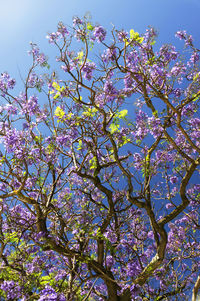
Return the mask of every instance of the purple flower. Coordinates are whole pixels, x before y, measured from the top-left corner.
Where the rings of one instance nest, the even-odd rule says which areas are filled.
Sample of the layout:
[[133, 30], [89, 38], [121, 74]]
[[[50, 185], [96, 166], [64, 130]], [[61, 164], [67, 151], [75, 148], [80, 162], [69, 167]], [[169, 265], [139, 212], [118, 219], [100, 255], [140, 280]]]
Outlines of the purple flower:
[[154, 236], [153, 231], [149, 231], [147, 235], [147, 237], [153, 240], [154, 238]]
[[197, 130], [199, 130], [200, 128], [200, 118], [192, 118], [189, 122], [191, 126]]
[[146, 44], [147, 47], [148, 45], [148, 43], [154, 42], [156, 37], [158, 36], [156, 35], [158, 35], [156, 31], [153, 27], [149, 27], [151, 28], [147, 29], [144, 35], [144, 41]]
[[177, 31], [175, 35], [175, 37], [179, 38], [180, 40], [185, 39], [186, 39], [187, 35], [187, 34], [185, 30], [181, 30], [183, 31]]
[[176, 88], [173, 90], [173, 94], [178, 98], [181, 97], [182, 93], [182, 90], [180, 88]]
[[5, 109], [8, 113], [9, 115], [13, 114], [13, 115], [17, 114], [17, 108], [10, 104], [7, 104], [5, 107]]
[[0, 89], [2, 92], [6, 92], [9, 89], [13, 89], [15, 85], [15, 80], [12, 78], [10, 76], [7, 72], [5, 72], [1, 74], [0, 81]]
[[25, 113], [29, 113], [30, 115], [30, 116], [35, 114], [36, 113], [40, 113], [40, 112], [38, 104], [38, 98], [35, 96], [30, 96], [30, 97], [27, 101], [25, 105], [23, 106], [23, 110]]
[[175, 37], [179, 38], [181, 40], [185, 40], [185, 46], [191, 46], [193, 41], [193, 40], [192, 36], [187, 34], [185, 30], [181, 30], [183, 31], [177, 31], [175, 35]]
[[171, 71], [171, 75], [174, 76], [179, 76], [185, 74], [186, 68], [183, 64], [176, 63], [172, 68]]
[[69, 139], [69, 136], [67, 135], [63, 135], [56, 137], [56, 142], [61, 145], [62, 145], [62, 146], [66, 144]]
[[59, 29], [58, 27], [57, 33], [62, 35], [64, 38], [65, 35], [69, 35], [69, 33], [66, 27], [67, 26], [64, 26], [60, 21], [59, 25]]
[[57, 281], [61, 280], [65, 278], [67, 274], [64, 270], [60, 270], [62, 271], [58, 271], [57, 275], [55, 277], [56, 282]]
[[186, 46], [191, 46], [193, 41], [193, 37], [190, 35], [188, 35], [186, 40], [185, 43]]
[[117, 97], [119, 93], [118, 91], [113, 85], [112, 81], [107, 80], [104, 85], [104, 91], [106, 96], [106, 100], [108, 101], [112, 101], [113, 100]]
[[163, 58], [165, 61], [169, 61], [176, 60], [176, 59], [178, 55], [178, 54], [175, 47], [171, 45], [163, 45], [160, 49], [159, 53]]
[[105, 38], [106, 34], [106, 30], [101, 26], [96, 26], [94, 29], [94, 35], [98, 42], [102, 42]]
[[195, 184], [193, 188], [196, 192], [200, 192], [200, 184]]
[[28, 82], [30, 86], [30, 87], [34, 87], [37, 81], [37, 75], [33, 72], [32, 72], [29, 77]]
[[163, 130], [161, 122], [159, 118], [155, 118], [154, 116], [149, 118], [148, 117], [148, 122], [150, 129], [150, 133], [154, 136], [152, 137], [156, 138], [162, 134]]
[[166, 209], [174, 208], [174, 205], [170, 203], [167, 203], [166, 205]]
[[93, 74], [93, 70], [94, 71], [96, 67], [95, 63], [91, 62], [86, 62], [82, 69], [82, 70], [84, 74], [84, 78], [88, 80], [91, 80]]
[[18, 149], [18, 150], [23, 148], [24, 140], [22, 137], [22, 132], [18, 131], [15, 129], [11, 129], [6, 131], [6, 135], [4, 139], [4, 141], [7, 151], [10, 152], [14, 151]]
[[134, 135], [136, 139], [141, 140], [146, 136], [149, 131], [148, 127], [147, 129], [147, 124], [148, 118], [147, 114], [140, 110], [137, 112], [136, 119], [136, 128], [134, 132], [133, 131], [133, 135]]
[[45, 66], [47, 63], [47, 59], [45, 55], [43, 54], [45, 53], [40, 53], [39, 49], [35, 43], [34, 45], [31, 41], [30, 46], [31, 44], [31, 50], [27, 52], [29, 53], [27, 54], [31, 55], [32, 53], [34, 61], [38, 63], [41, 66]]
[[83, 22], [79, 17], [74, 17], [73, 20], [73, 24], [74, 28], [76, 25], [80, 25], [84, 23]]
[[118, 32], [118, 38], [120, 42], [124, 42], [124, 39], [126, 39], [128, 35], [128, 32], [127, 32], [123, 30], [122, 30]]
[[174, 184], [178, 182], [178, 178], [176, 176], [172, 176], [171, 178], [170, 176], [170, 181], [173, 185]]
[[8, 300], [14, 300], [18, 299], [18, 301], [21, 296], [21, 288], [18, 284], [11, 280], [12, 281], [3, 281], [2, 285], [1, 283], [1, 288], [5, 293], [6, 291], [6, 296]]
[[197, 52], [193, 52], [190, 58], [190, 63], [195, 64], [199, 59], [200, 58], [198, 53]]
[[135, 81], [134, 81], [132, 76], [130, 75], [132, 74], [128, 74], [124, 77], [124, 81], [125, 89], [124, 88], [125, 94], [126, 92], [128, 96], [131, 96], [133, 90], [135, 85]]
[[40, 299], [39, 297], [38, 301], [51, 301], [56, 300], [56, 301], [59, 299], [57, 298], [58, 296], [54, 289], [48, 285], [46, 285], [44, 289], [40, 292]]
[[140, 168], [142, 164], [142, 157], [139, 153], [135, 153], [134, 152], [133, 157], [135, 164], [134, 165], [136, 169], [140, 169]]
[[127, 270], [126, 270], [128, 278], [129, 277], [133, 277], [139, 274], [141, 270], [141, 266], [139, 264], [137, 260], [136, 260], [129, 262], [127, 265]]
[[109, 255], [109, 256], [106, 257], [106, 264], [109, 268], [113, 266], [115, 262], [115, 261], [113, 257]]
[[108, 230], [107, 231], [104, 235], [108, 240], [110, 240], [111, 243], [115, 243], [117, 241], [117, 237], [115, 233], [111, 230], [110, 229]]
[[58, 40], [59, 36], [58, 33], [52, 32], [54, 33], [51, 33], [45, 37], [49, 40], [49, 43], [54, 43]]
[[115, 60], [117, 56], [116, 48], [111, 47], [111, 48], [106, 49], [106, 50], [102, 56], [104, 62], [107, 63], [110, 61], [115, 61]]
[[20, 226], [25, 226], [23, 227], [29, 226], [29, 225], [34, 223], [35, 221], [34, 215], [26, 209], [24, 208], [20, 205], [17, 205], [11, 209], [10, 210], [10, 214], [13, 219], [14, 219], [16, 224]]

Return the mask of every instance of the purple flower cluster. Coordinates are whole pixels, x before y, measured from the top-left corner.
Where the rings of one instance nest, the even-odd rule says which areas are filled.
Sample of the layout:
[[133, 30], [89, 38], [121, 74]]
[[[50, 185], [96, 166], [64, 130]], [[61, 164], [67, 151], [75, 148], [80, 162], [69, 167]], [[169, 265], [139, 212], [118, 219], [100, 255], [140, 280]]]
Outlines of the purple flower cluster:
[[6, 72], [5, 72], [1, 74], [0, 81], [0, 89], [3, 94], [9, 89], [13, 89], [15, 85], [16, 81], [15, 83], [15, 79], [11, 78], [9, 74]]
[[117, 97], [119, 93], [117, 89], [114, 86], [112, 82], [113, 81], [107, 80], [104, 85], [104, 91], [106, 99], [108, 102], [112, 101]]
[[164, 59], [165, 63], [166, 61], [169, 62], [173, 60], [176, 60], [178, 55], [178, 54], [175, 47], [171, 45], [164, 45], [160, 48], [159, 55]]
[[180, 98], [183, 92], [180, 88], [176, 88], [173, 90], [173, 94], [174, 94], [176, 98]]
[[154, 43], [155, 39], [157, 36], [158, 35], [156, 31], [153, 27], [151, 27], [147, 29], [144, 35], [144, 45], [148, 48], [150, 48], [151, 44]]
[[181, 40], [185, 40], [185, 45], [188, 46], [192, 46], [193, 39], [191, 35], [188, 35], [186, 31], [184, 30], [180, 31], [177, 31], [175, 35], [175, 37], [179, 38]]
[[156, 83], [159, 86], [161, 86], [166, 79], [167, 79], [169, 74], [168, 75], [168, 70], [166, 70], [166, 69], [162, 64], [160, 65], [154, 65], [150, 67], [149, 68], [149, 72], [151, 80], [152, 83]]
[[186, 39], [187, 35], [186, 31], [184, 30], [180, 30], [182, 31], [177, 31], [175, 35], [175, 37], [179, 38], [180, 40], [185, 39]]
[[63, 135], [58, 136], [56, 137], [56, 141], [59, 145], [63, 146], [67, 144], [68, 141], [70, 141], [70, 136], [68, 135], [63, 134]]
[[59, 301], [66, 301], [66, 299], [64, 295], [62, 294], [57, 294], [56, 292], [51, 286], [47, 285], [46, 285], [44, 289], [40, 292], [40, 299], [39, 297], [38, 301], [54, 301], [52, 300]]
[[42, 66], [42, 67], [47, 65], [47, 58], [44, 53], [40, 53], [40, 51], [36, 44], [30, 43], [31, 47], [31, 50], [29, 51], [28, 52], [29, 55], [33, 55], [33, 58], [35, 62], [41, 66]]
[[106, 30], [101, 26], [96, 26], [94, 29], [94, 33], [93, 33], [95, 38], [96, 38], [99, 43], [103, 41], [105, 39], [106, 35]]
[[60, 38], [64, 38], [64, 37], [69, 35], [69, 32], [65, 26], [61, 23], [59, 23], [58, 30], [55, 32], [53, 32], [47, 35], [46, 37], [49, 41], [50, 44], [53, 44], [57, 42], [57, 40], [58, 42]]
[[115, 264], [115, 260], [114, 260], [113, 256], [108, 255], [106, 258], [106, 264], [109, 268], [113, 266]]
[[173, 184], [177, 183], [178, 181], [178, 180], [177, 176], [171, 176], [170, 178], [170, 182]]
[[174, 76], [175, 76], [178, 77], [176, 76], [184, 75], [186, 71], [186, 68], [183, 64], [177, 63], [172, 67], [171, 71], [171, 75]]
[[106, 233], [104, 235], [111, 243], [115, 243], [117, 241], [117, 237], [115, 233], [110, 229], [108, 229]]
[[128, 34], [129, 33], [123, 30], [120, 31], [118, 31], [117, 36], [118, 36], [118, 40], [121, 42], [124, 42], [125, 39], [127, 39]]
[[7, 104], [4, 108], [8, 113], [10, 115], [16, 115], [17, 113], [17, 108], [12, 104]]
[[22, 109], [22, 112], [27, 113], [31, 116], [37, 114], [35, 113], [39, 114], [40, 112], [39, 106], [38, 104], [38, 100], [37, 96], [33, 95], [32, 97], [31, 95], [24, 105]]
[[199, 53], [198, 54], [195, 50], [192, 54], [188, 63], [189, 66], [191, 66], [191, 63], [193, 65], [198, 62], [200, 58]]
[[139, 265], [137, 260], [135, 260], [127, 264], [127, 276], [130, 277], [134, 277], [139, 274], [141, 270], [140, 265]]
[[21, 287], [17, 284], [19, 283], [16, 283], [12, 280], [5, 280], [1, 285], [1, 290], [3, 290], [6, 294], [6, 300], [19, 300], [19, 299], [21, 296]]
[[56, 32], [53, 32], [46, 36], [46, 37], [49, 41], [49, 43], [53, 44], [54, 43], [58, 40], [60, 35]]
[[127, 96], [131, 96], [133, 92], [135, 85], [136, 84], [132, 76], [130, 75], [132, 74], [127, 74], [124, 78], [124, 86], [125, 84], [124, 92], [125, 92]]
[[91, 62], [86, 62], [83, 67], [82, 70], [84, 74], [84, 78], [88, 80], [91, 80], [93, 75], [93, 73], [96, 67], [95, 63]]
[[56, 282], [57, 281], [61, 280], [65, 278], [67, 274], [66, 271], [62, 270], [61, 270], [59, 271], [58, 272], [56, 276], [55, 277]]
[[152, 134], [154, 138], [156, 138], [160, 136], [162, 134], [163, 130], [161, 122], [159, 118], [155, 118], [153, 115], [153, 117], [149, 117], [148, 120], [148, 124], [150, 129], [150, 133]]
[[174, 159], [176, 155], [175, 151], [174, 153], [169, 151], [170, 150], [164, 151], [166, 150], [157, 150], [155, 154], [155, 158], [157, 162], [157, 164], [168, 161], [168, 162], [172, 162]]
[[200, 118], [196, 118], [198, 117], [194, 118], [191, 118], [191, 120], [189, 122], [191, 129], [191, 137], [196, 141], [196, 145], [198, 145], [199, 147], [200, 143], [199, 141], [200, 137]]
[[4, 139], [4, 143], [7, 150], [9, 152], [15, 151], [15, 150], [23, 148], [24, 141], [25, 141], [23, 137], [23, 133], [14, 128], [6, 131], [6, 135]]
[[11, 216], [15, 221], [16, 219], [16, 224], [20, 226], [25, 226], [25, 229], [28, 225], [29, 226], [35, 222], [35, 218], [33, 214], [26, 209], [24, 208], [20, 205], [17, 205], [11, 209], [10, 212]]
[[140, 110], [139, 110], [136, 115], [136, 129], [133, 133], [133, 134], [137, 140], [141, 140], [147, 135], [149, 131], [147, 127], [148, 121], [148, 117], [146, 113]]
[[139, 61], [139, 53], [135, 50], [130, 51], [129, 53], [127, 53], [126, 57], [126, 61], [128, 68], [129, 66], [130, 71], [135, 72], [139, 71], [138, 65]]
[[116, 48], [111, 47], [111, 48], [106, 49], [103, 54], [102, 57], [103, 61], [106, 63], [108, 63], [110, 61], [112, 62], [116, 60], [117, 54]]
[[57, 31], [58, 35], [62, 35], [60, 36], [64, 37], [69, 35], [69, 32], [66, 27], [61, 21], [58, 25], [58, 30]]
[[134, 153], [133, 155], [134, 163], [134, 167], [139, 170], [140, 169], [142, 165], [142, 160], [143, 162], [141, 154], [137, 153]]
[[83, 23], [83, 22], [79, 17], [75, 16], [73, 19], [73, 25], [74, 27], [78, 25], [82, 25]]

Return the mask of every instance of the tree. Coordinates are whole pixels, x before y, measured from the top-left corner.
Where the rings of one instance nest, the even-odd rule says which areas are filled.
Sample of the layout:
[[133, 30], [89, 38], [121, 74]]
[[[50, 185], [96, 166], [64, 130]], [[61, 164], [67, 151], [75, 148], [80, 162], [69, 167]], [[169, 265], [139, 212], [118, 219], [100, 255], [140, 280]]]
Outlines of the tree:
[[159, 49], [156, 45], [157, 32], [149, 27], [142, 36], [131, 28], [130, 33], [113, 27], [109, 35], [101, 25], [95, 25], [87, 18], [80, 19], [75, 17], [71, 30], [59, 22], [57, 32], [49, 34], [48, 40], [58, 48], [57, 63], [61, 69], [50, 73], [46, 56], [40, 51], [37, 45], [31, 44], [32, 65], [24, 82], [23, 91], [17, 96], [14, 89], [15, 81], [7, 72], [1, 74], [0, 85], [2, 101], [0, 131], [2, 143], [0, 157], [0, 198], [1, 218], [0, 222], [1, 262], [0, 270], [1, 300], [121, 300], [188, 300], [192, 296], [195, 301], [200, 284], [198, 271], [200, 254], [199, 241], [200, 232], [199, 215], [200, 191], [199, 176], [200, 130], [199, 105], [200, 86], [199, 51], [194, 45], [192, 37], [184, 31], [177, 32], [176, 36], [185, 42], [184, 50], [179, 53], [173, 45], [164, 45]]

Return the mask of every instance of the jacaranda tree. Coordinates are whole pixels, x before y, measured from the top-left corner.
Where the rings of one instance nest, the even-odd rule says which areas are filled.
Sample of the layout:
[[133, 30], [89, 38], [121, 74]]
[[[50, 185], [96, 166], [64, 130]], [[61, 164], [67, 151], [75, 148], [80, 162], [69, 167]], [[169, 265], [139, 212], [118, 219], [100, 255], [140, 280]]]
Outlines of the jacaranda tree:
[[23, 83], [23, 91], [18, 94], [14, 79], [6, 72], [2, 73], [0, 79], [1, 102], [0, 115], [0, 134], [1, 138], [0, 157], [0, 300], [58, 300], [62, 301], [95, 300], [125, 301], [134, 300], [192, 300], [196, 300], [200, 283], [199, 271], [200, 263], [200, 224], [199, 220], [200, 192], [199, 172], [200, 158], [200, 120], [199, 113], [200, 85], [199, 50], [194, 45], [192, 37], [184, 31], [177, 31], [176, 36], [184, 42], [183, 51], [178, 52], [174, 46], [166, 44], [159, 48], [156, 43], [156, 31], [150, 27], [141, 35], [132, 29], [128, 32], [113, 27], [109, 34], [101, 25], [95, 25], [87, 18], [80, 19], [75, 17], [71, 28], [59, 23], [57, 31], [48, 35], [49, 42], [57, 47], [57, 55], [55, 72], [49, 69], [47, 58], [36, 45], [31, 44], [32, 65]]

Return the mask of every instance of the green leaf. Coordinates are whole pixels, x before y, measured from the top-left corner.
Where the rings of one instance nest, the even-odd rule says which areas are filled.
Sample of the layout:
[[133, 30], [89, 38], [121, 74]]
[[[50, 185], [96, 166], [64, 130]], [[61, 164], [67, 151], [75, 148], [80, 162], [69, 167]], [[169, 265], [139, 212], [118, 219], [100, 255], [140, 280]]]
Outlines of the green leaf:
[[78, 146], [77, 149], [78, 150], [82, 149], [82, 140], [79, 140]]
[[121, 147], [131, 141], [131, 139], [130, 139], [125, 136], [126, 137], [122, 137], [123, 141], [124, 142], [119, 143], [120, 148]]
[[133, 40], [137, 41], [138, 43], [142, 43], [144, 39], [143, 37], [140, 37], [138, 32], [135, 32], [132, 28], [130, 31], [130, 39]]
[[194, 102], [198, 100], [200, 96], [199, 92], [200, 92], [199, 90], [197, 93], [192, 95], [193, 100], [192, 101]]
[[116, 124], [112, 123], [109, 128], [110, 129], [110, 133], [112, 134], [118, 131], [119, 131], [119, 124]]
[[78, 54], [77, 58], [80, 60], [82, 60], [83, 56], [84, 56], [84, 52], [83, 51], [79, 51], [81, 52], [78, 52]]
[[125, 109], [125, 110], [120, 111], [117, 115], [120, 119], [124, 119], [125, 117], [126, 115], [127, 117], [128, 112], [129, 111]]
[[55, 116], [61, 119], [64, 117], [65, 113], [61, 108], [62, 107], [58, 106], [55, 111], [54, 114]]
[[194, 83], [195, 82], [195, 80], [196, 82], [199, 77], [199, 73], [197, 73], [193, 78]]
[[90, 160], [89, 161], [90, 165], [90, 169], [95, 169], [97, 166], [97, 159], [98, 158], [94, 157]]
[[96, 112], [99, 111], [95, 108], [90, 109], [92, 108], [90, 108], [87, 108], [87, 110], [83, 112], [83, 116], [84, 115], [88, 117], [94, 117]]
[[91, 23], [87, 23], [87, 29], [91, 31], [94, 29], [94, 28]]
[[19, 240], [18, 233], [16, 232], [12, 232], [14, 233], [9, 233], [5, 234], [5, 238], [6, 242], [17, 243]]
[[153, 46], [156, 42], [155, 40], [151, 42], [151, 43], [149, 44]]
[[52, 83], [52, 87], [58, 91], [62, 90], [61, 89], [58, 83], [54, 82]]
[[57, 100], [56, 99], [60, 97], [60, 92], [57, 92], [53, 98], [53, 99]]

